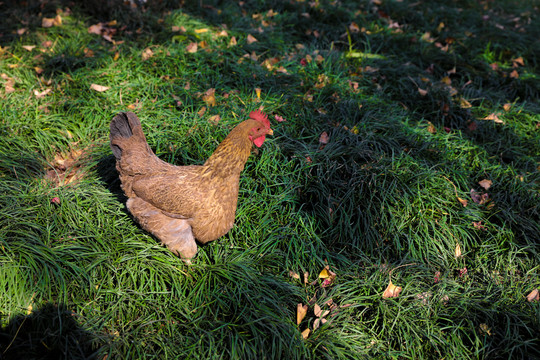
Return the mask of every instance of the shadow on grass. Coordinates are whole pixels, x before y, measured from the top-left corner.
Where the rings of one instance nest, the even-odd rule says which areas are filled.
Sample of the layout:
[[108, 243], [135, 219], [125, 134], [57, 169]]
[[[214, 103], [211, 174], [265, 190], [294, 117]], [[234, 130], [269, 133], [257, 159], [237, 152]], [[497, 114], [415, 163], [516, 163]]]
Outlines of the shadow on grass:
[[7, 360], [36, 359], [50, 360], [67, 359], [93, 359], [97, 358], [96, 348], [99, 342], [92, 332], [84, 329], [77, 323], [77, 315], [71, 311], [64, 305], [56, 305], [48, 303], [40, 306], [29, 315], [19, 315], [10, 320], [8, 324], [0, 330], [0, 358]]

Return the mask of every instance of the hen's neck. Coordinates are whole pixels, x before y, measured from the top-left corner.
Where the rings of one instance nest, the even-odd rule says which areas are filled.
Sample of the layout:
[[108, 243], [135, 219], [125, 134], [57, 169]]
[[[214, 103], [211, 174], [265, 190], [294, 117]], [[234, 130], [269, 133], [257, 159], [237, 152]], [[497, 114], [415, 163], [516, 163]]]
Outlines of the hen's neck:
[[221, 143], [211, 156], [207, 160], [204, 165], [204, 166], [217, 175], [225, 176], [238, 175], [242, 171], [251, 152], [252, 142], [249, 138], [249, 131], [257, 124], [252, 120], [246, 120], [235, 127]]

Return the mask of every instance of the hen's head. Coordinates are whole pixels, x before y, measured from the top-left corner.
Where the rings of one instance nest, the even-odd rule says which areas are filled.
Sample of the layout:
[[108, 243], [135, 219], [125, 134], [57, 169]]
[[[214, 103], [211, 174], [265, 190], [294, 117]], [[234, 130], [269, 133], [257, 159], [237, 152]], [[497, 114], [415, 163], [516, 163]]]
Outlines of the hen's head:
[[250, 118], [258, 122], [258, 125], [250, 130], [249, 134], [249, 138], [258, 148], [264, 143], [266, 134], [273, 135], [273, 131], [270, 127], [270, 123], [266, 114], [265, 114], [259, 110], [255, 110], [257, 111], [252, 111], [249, 115]]

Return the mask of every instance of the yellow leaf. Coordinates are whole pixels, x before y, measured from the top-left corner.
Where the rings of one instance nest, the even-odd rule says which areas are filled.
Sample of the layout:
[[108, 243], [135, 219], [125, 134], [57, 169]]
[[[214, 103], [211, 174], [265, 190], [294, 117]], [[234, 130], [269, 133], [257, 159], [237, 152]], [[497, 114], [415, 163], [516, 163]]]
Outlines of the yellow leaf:
[[203, 28], [201, 29], [195, 29], [195, 33], [199, 34], [208, 32], [210, 30], [207, 28]]
[[110, 87], [99, 85], [93, 83], [90, 87], [91, 89], [96, 91], [101, 92], [107, 91]]
[[237, 45], [237, 41], [235, 36], [232, 36], [229, 42], [229, 47]]
[[459, 243], [457, 243], [455, 249], [455, 258], [458, 258], [462, 256], [462, 253], [461, 248]]
[[487, 324], [483, 323], [479, 326], [481, 332], [490, 336], [494, 335], [491, 332], [491, 328], [489, 328]]
[[510, 110], [512, 106], [513, 105], [509, 103], [505, 103], [503, 106], [503, 108], [506, 112], [510, 111]]
[[201, 118], [203, 116], [207, 109], [204, 105], [198, 112], [198, 114]]
[[535, 301], [539, 301], [540, 299], [540, 292], [538, 288], [536, 289], [535, 289], [530, 293], [527, 296], [527, 301], [531, 302]]
[[320, 272], [319, 277], [320, 278], [324, 279], [329, 277], [330, 275], [327, 267], [326, 267]]
[[297, 304], [297, 325], [299, 325], [305, 317], [307, 313], [308, 307], [307, 305], [302, 305], [304, 304], [301, 303]]
[[255, 90], [257, 98], [258, 99], [260, 100], [261, 90], [260, 88], [255, 88]]
[[504, 121], [499, 118], [499, 114], [495, 113], [492, 113], [490, 114], [484, 118], [482, 119], [485, 120], [491, 120], [495, 122], [495, 123], [499, 123], [504, 124]]
[[385, 291], [384, 291], [382, 295], [383, 299], [395, 297], [398, 297], [400, 292], [401, 292], [402, 288], [393, 284], [391, 280], [390, 280], [389, 284]]
[[119, 52], [116, 52], [113, 58], [113, 61], [117, 61], [118, 60], [120, 56]]
[[451, 85], [451, 79], [447, 76], [446, 76], [442, 78], [441, 81], [443, 83], [447, 85]]
[[468, 205], [468, 201], [464, 199], [457, 197], [459, 198], [457, 198], [460, 203], [465, 207]]
[[303, 339], [307, 339], [310, 333], [310, 329], [308, 328], [306, 329], [301, 333], [303, 338]]
[[472, 106], [467, 100], [462, 97], [459, 98], [460, 107], [465, 109], [473, 107]]

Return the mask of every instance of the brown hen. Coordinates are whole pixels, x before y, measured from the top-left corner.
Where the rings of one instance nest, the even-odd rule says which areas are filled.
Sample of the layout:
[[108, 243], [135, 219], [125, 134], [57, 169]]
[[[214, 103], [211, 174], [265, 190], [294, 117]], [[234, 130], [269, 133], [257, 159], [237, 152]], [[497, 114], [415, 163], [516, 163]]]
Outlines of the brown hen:
[[203, 165], [175, 166], [164, 162], [155, 155], [148, 145], [139, 120], [136, 115], [130, 112], [118, 114], [110, 123], [110, 145], [116, 160], [116, 167], [119, 173], [122, 187], [128, 199], [127, 208], [143, 228], [154, 235], [174, 253], [186, 260], [190, 259], [197, 253], [197, 245], [195, 239], [201, 243], [212, 241], [224, 235], [233, 227], [238, 197], [240, 175], [251, 152], [253, 143], [259, 148], [263, 143], [267, 134], [273, 134], [267, 115], [259, 111], [250, 112], [250, 119], [243, 121], [232, 130]]

